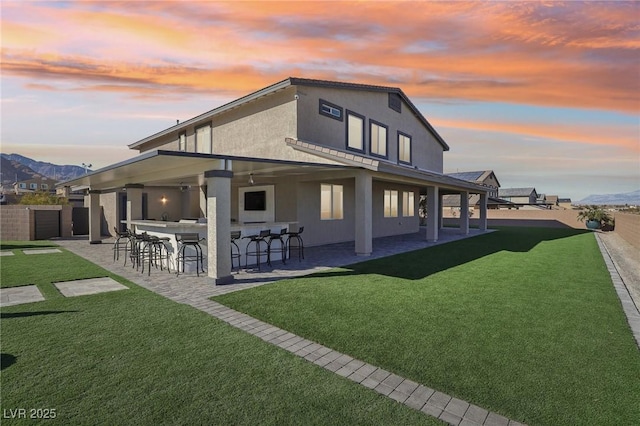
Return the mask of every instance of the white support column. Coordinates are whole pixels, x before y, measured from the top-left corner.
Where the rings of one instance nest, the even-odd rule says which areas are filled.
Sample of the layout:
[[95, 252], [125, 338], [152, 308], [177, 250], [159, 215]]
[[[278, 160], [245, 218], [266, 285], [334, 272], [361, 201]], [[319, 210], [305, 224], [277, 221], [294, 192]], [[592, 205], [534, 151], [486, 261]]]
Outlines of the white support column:
[[487, 193], [481, 193], [480, 196], [480, 212], [479, 227], [480, 231], [485, 232], [487, 229], [487, 211], [488, 207], [487, 206]]
[[444, 221], [443, 204], [444, 194], [439, 194], [438, 198], [439, 202], [438, 215], [438, 225], [439, 229], [445, 228], [444, 227]]
[[461, 192], [460, 197], [460, 231], [463, 235], [467, 235], [469, 232], [469, 192]]
[[208, 276], [216, 285], [232, 283], [235, 278], [231, 274], [230, 240], [231, 230], [231, 179], [234, 173], [229, 170], [213, 170], [205, 172], [207, 187], [207, 220]]
[[372, 196], [372, 175], [365, 171], [360, 171], [356, 174], [355, 181], [355, 249], [356, 255], [365, 256], [371, 255], [372, 251], [372, 211], [373, 207]]
[[101, 191], [97, 190], [89, 190], [89, 244], [101, 244], [101, 216], [100, 195]]
[[143, 185], [135, 184], [125, 185], [127, 196], [126, 212], [127, 228], [132, 230], [131, 220], [139, 220], [143, 218], [142, 205], [142, 197]]
[[439, 216], [440, 206], [439, 188], [436, 186], [427, 186], [427, 216], [426, 237], [427, 241], [432, 242], [438, 241], [438, 236], [440, 224]]

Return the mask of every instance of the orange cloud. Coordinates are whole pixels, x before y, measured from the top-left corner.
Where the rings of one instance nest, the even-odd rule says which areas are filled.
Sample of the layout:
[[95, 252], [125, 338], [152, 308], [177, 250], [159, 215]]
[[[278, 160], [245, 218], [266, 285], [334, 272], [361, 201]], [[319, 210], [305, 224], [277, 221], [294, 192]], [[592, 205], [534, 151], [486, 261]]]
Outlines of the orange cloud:
[[437, 128], [442, 127], [459, 128], [475, 130], [506, 133], [523, 136], [536, 137], [567, 142], [584, 143], [593, 145], [616, 146], [629, 150], [635, 153], [640, 153], [640, 141], [638, 137], [638, 129], [634, 126], [613, 126], [590, 124], [592, 125], [565, 125], [554, 123], [511, 122], [477, 121], [442, 119], [430, 117], [430, 121]]
[[[49, 7], [45, 4], [28, 4], [24, 18], [16, 5], [1, 17], [9, 37], [2, 50], [3, 73], [24, 78], [71, 82], [84, 90], [136, 92], [144, 96], [182, 90], [216, 90], [242, 95], [290, 75], [399, 86], [411, 97], [491, 101], [601, 109], [633, 113], [640, 111], [637, 57], [640, 41], [636, 21], [637, 7], [634, 3], [583, 3], [435, 2], [285, 2], [80, 2], [66, 8]], [[59, 37], [45, 40], [57, 28]], [[41, 34], [30, 40], [28, 33]]]

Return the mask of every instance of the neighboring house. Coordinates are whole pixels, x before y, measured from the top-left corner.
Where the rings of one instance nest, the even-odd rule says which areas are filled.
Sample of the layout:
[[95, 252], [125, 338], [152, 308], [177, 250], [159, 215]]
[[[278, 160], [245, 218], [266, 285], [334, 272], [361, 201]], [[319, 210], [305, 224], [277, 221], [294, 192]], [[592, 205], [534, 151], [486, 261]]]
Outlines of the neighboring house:
[[58, 182], [52, 179], [44, 177], [39, 177], [21, 181], [18, 181], [13, 184], [13, 189], [15, 194], [17, 195], [25, 193], [30, 193], [40, 191], [55, 193], [56, 189], [55, 187]]
[[[442, 215], [441, 196], [457, 194], [466, 200], [471, 193], [480, 196], [480, 229], [486, 229], [486, 200], [491, 188], [443, 174], [443, 154], [450, 148], [400, 88], [294, 78], [287, 79], [147, 137], [128, 146], [141, 155], [61, 184], [72, 189], [87, 188], [90, 213], [90, 242], [98, 243], [102, 207], [109, 232], [121, 223], [144, 219], [176, 221], [182, 218], [207, 218], [208, 275], [218, 284], [232, 280], [229, 253], [229, 237], [232, 224], [285, 222], [292, 226], [304, 226], [304, 245], [320, 245], [354, 240], [356, 255], [371, 255], [373, 238], [419, 232], [418, 203], [421, 195], [427, 196], [427, 240], [437, 241]], [[460, 232], [468, 233], [468, 214], [460, 216]]]
[[[498, 195], [500, 184], [493, 170], [485, 170], [483, 171], [459, 172], [446, 174], [447, 176], [475, 183], [484, 186], [488, 189], [487, 207], [490, 209], [496, 209], [500, 206], [511, 205], [509, 201], [500, 199]], [[443, 207], [458, 211], [460, 207], [460, 195], [456, 194], [454, 195], [445, 195], [443, 198]], [[468, 204], [475, 209], [479, 209], [480, 198], [479, 194], [470, 194]]]
[[572, 204], [572, 200], [569, 198], [558, 198], [558, 206], [561, 208], [567, 209], [571, 209], [573, 208]]
[[536, 205], [538, 200], [538, 195], [535, 188], [500, 188], [499, 191], [499, 197], [506, 200], [511, 202], [517, 205]]

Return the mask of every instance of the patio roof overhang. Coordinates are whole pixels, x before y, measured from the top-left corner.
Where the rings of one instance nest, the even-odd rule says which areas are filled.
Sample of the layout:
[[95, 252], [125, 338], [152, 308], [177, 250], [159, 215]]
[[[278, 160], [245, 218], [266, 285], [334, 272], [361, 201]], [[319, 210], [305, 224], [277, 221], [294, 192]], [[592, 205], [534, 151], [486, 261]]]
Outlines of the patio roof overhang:
[[240, 176], [252, 174], [275, 174], [279, 176], [298, 175], [328, 171], [344, 170], [353, 168], [345, 165], [313, 163], [211, 154], [192, 153], [160, 150], [154, 150], [142, 154], [128, 160], [105, 167], [78, 178], [59, 183], [56, 187], [70, 187], [74, 189], [85, 188], [104, 191], [119, 189], [131, 184], [150, 186], [166, 186], [205, 185], [204, 171], [220, 169], [227, 169], [231, 161], [234, 176]]

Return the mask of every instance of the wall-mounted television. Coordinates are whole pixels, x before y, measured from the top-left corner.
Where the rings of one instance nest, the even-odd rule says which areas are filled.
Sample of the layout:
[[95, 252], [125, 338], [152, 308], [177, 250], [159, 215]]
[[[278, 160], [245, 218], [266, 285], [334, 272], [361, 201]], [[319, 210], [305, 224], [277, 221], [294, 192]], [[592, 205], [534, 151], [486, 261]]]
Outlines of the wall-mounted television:
[[244, 211], [266, 211], [266, 191], [248, 191], [244, 193]]

